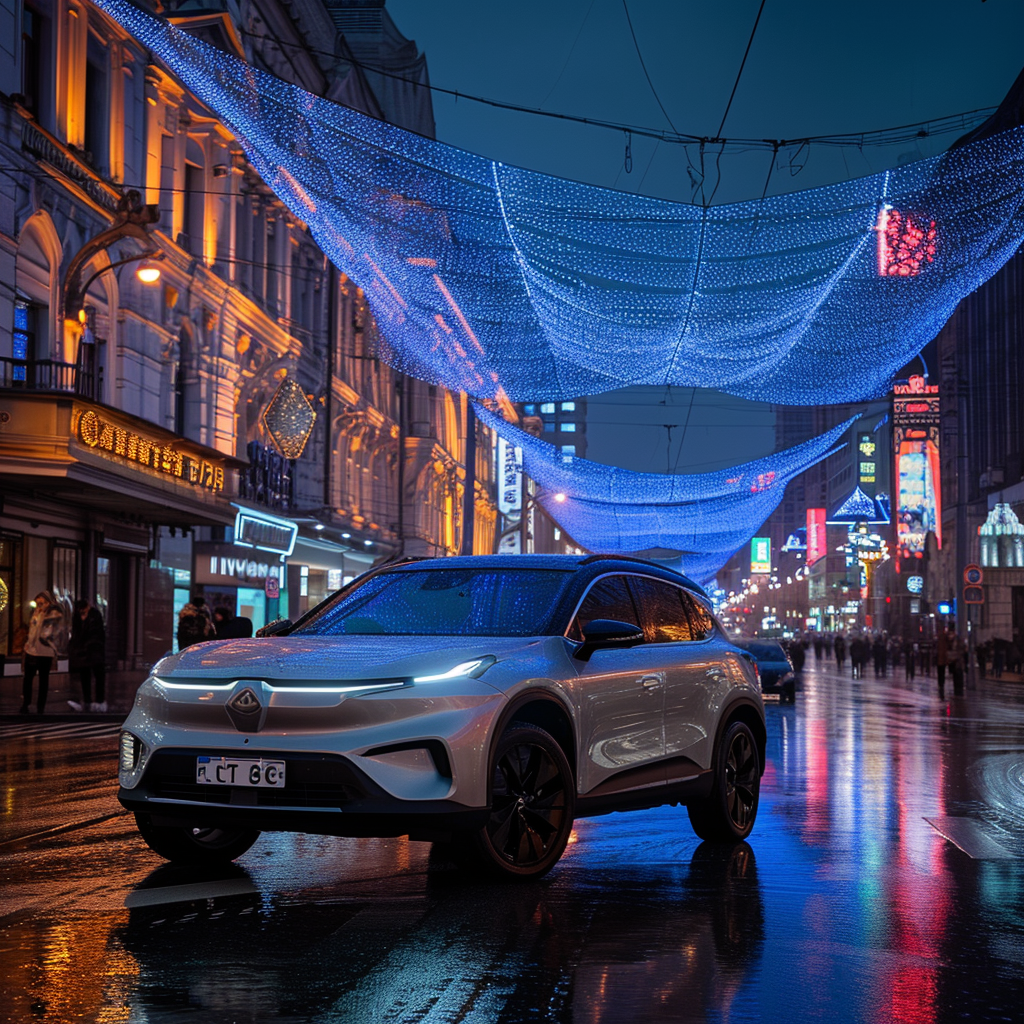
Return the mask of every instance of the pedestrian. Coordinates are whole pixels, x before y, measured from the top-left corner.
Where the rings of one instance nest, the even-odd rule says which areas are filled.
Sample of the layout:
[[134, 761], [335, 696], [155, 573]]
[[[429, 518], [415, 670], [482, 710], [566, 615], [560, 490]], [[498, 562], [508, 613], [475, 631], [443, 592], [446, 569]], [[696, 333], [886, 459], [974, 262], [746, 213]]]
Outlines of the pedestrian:
[[986, 678], [986, 666], [988, 658], [988, 641], [976, 646], [976, 657], [980, 678]]
[[42, 714], [45, 708], [50, 674], [55, 659], [66, 642], [64, 614], [55, 596], [49, 591], [41, 591], [32, 602], [33, 609], [24, 648], [23, 698], [19, 713], [28, 714], [32, 695], [32, 684], [37, 673], [39, 680], [37, 703], [37, 713]]
[[994, 679], [1001, 679], [1005, 665], [1005, 641], [995, 638], [992, 642], [993, 647], [992, 670]]
[[204, 598], [200, 595], [193, 595], [191, 601], [184, 606], [179, 614], [177, 636], [179, 651], [195, 644], [216, 638], [216, 630]]
[[925, 676], [930, 676], [933, 652], [931, 643], [927, 642], [922, 642], [919, 646], [919, 657], [922, 674]]
[[903, 650], [905, 673], [905, 678], [912, 681], [915, 677], [917, 650], [917, 644], [909, 640], [905, 640], [903, 646]]
[[879, 635], [875, 640], [873, 645], [874, 671], [875, 678], [881, 677], [885, 677], [887, 673], [887, 651], [886, 642], [883, 636]]
[[813, 645], [815, 660], [816, 662], [821, 660], [823, 655], [824, 642], [820, 634], [816, 634], [814, 638]]
[[[106, 712], [105, 686], [106, 635], [102, 614], [85, 598], [75, 602], [71, 628], [71, 636], [68, 649], [69, 661], [69, 671], [78, 673], [82, 690], [83, 702], [68, 700], [68, 704], [74, 711]], [[95, 678], [95, 703], [93, 699], [93, 682]]]
[[964, 691], [964, 673], [966, 657], [966, 646], [960, 636], [956, 632], [951, 632], [948, 654], [955, 695], [962, 695]]
[[950, 657], [950, 631], [943, 629], [938, 635], [936, 641], [936, 658], [938, 691], [940, 698], [944, 696], [944, 692], [946, 672]]
[[837, 671], [842, 673], [846, 654], [846, 645], [845, 640], [841, 633], [834, 638], [833, 648], [837, 666]]
[[253, 625], [250, 618], [235, 616], [227, 607], [219, 606], [214, 609], [213, 616], [214, 625], [216, 629], [216, 635], [218, 639], [230, 639], [251, 638], [253, 634]]
[[851, 639], [849, 648], [851, 665], [851, 675], [853, 679], [861, 679], [864, 642], [859, 635]]

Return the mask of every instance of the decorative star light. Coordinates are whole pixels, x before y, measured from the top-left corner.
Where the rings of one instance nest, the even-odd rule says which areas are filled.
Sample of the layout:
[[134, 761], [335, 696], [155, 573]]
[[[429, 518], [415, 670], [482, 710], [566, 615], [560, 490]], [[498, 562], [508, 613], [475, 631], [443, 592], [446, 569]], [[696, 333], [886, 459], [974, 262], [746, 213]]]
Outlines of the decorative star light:
[[325, 253], [364, 290], [384, 335], [384, 358], [405, 372], [453, 390], [493, 398], [501, 387], [514, 400], [563, 400], [636, 384], [703, 386], [780, 404], [825, 404], [860, 400], [885, 393], [894, 374], [937, 334], [960, 300], [996, 272], [1024, 241], [1024, 128], [1004, 131], [933, 158], [825, 188], [709, 208], [616, 192], [504, 165], [416, 135], [302, 91], [119, 0], [95, 1], [150, 48], [232, 131], [265, 181], [309, 228]]
[[280, 383], [262, 417], [263, 423], [280, 454], [287, 459], [295, 459], [300, 457], [312, 432], [317, 416], [304, 390], [293, 377], [285, 377]]

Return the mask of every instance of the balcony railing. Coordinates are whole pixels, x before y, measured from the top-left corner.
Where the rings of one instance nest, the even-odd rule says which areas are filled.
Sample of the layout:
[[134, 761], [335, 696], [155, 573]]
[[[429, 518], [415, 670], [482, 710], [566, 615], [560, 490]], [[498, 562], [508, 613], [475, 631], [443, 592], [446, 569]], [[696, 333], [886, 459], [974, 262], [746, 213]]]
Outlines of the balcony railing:
[[102, 367], [90, 370], [74, 364], [50, 360], [26, 360], [0, 356], [0, 388], [21, 389], [29, 391], [71, 393], [97, 401], [102, 399]]

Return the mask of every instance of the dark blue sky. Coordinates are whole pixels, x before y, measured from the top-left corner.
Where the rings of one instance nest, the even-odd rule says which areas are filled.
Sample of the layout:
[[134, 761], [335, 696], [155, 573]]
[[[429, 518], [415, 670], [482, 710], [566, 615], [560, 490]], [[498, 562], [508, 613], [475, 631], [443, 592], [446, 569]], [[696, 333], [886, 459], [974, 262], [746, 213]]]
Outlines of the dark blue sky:
[[[785, 138], [880, 129], [997, 105], [1024, 65], [1024, 3], [1019, 0], [767, 0], [724, 132], [726, 137]], [[397, 26], [427, 53], [432, 84], [522, 105], [657, 128], [669, 127], [638, 60], [621, 0], [517, 0], [506, 5], [469, 0], [387, 0]], [[500, 110], [434, 94], [439, 139], [501, 161], [578, 180], [685, 201], [693, 195], [686, 163], [699, 161], [698, 149], [634, 138], [632, 174], [623, 169], [625, 142], [622, 133]], [[670, 121], [679, 132], [716, 135], [761, 0], [630, 0], [629, 12], [645, 64]], [[771, 415], [727, 396], [699, 395], [679, 457], [680, 430], [672, 431], [672, 450], [666, 463], [666, 429], [638, 423], [681, 423], [689, 403], [689, 391], [673, 392], [663, 407], [664, 390], [644, 389], [591, 402], [591, 458], [661, 472], [668, 463], [685, 472], [755, 457], [774, 447]], [[772, 173], [770, 192], [791, 191], [864, 174], [941, 151], [959, 132], [883, 147], [783, 151]], [[769, 167], [770, 153], [725, 153], [716, 203], [760, 196]]]

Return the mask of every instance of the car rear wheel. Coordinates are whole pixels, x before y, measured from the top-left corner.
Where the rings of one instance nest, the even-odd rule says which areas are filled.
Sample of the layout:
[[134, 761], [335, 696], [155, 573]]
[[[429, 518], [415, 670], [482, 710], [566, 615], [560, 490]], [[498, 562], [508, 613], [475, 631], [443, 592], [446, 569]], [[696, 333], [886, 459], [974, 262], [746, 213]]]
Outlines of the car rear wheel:
[[149, 815], [137, 813], [135, 817], [138, 829], [148, 846], [159, 855], [172, 862], [197, 865], [225, 863], [232, 861], [249, 850], [260, 836], [260, 831], [251, 829], [227, 829], [178, 826], [154, 825]]
[[761, 771], [756, 741], [749, 726], [741, 721], [733, 721], [727, 727], [715, 756], [714, 777], [712, 792], [706, 800], [688, 805], [687, 810], [692, 827], [697, 836], [704, 840], [737, 842], [746, 838], [752, 830], [757, 812]]
[[492, 763], [492, 802], [489, 822], [472, 838], [477, 861], [490, 871], [509, 878], [534, 879], [545, 875], [560, 858], [568, 842], [574, 820], [574, 783], [572, 771], [563, 750], [551, 735], [539, 727], [522, 723], [513, 723], [501, 737], [494, 751]]

